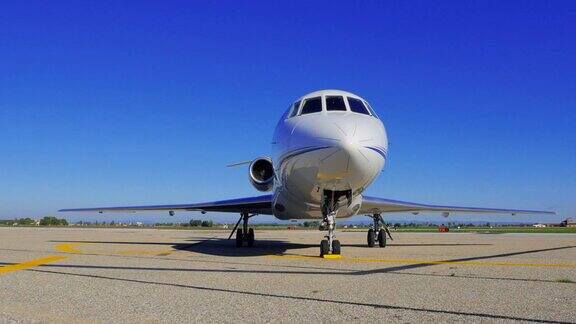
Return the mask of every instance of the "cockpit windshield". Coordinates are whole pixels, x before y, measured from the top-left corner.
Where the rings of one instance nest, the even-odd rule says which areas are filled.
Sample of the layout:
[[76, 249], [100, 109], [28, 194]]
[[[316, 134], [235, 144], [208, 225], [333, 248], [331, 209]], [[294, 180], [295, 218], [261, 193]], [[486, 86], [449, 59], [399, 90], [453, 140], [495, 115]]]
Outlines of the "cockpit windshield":
[[364, 114], [366, 115], [370, 115], [370, 113], [361, 100], [355, 98], [349, 97], [348, 96], [348, 101], [351, 111], [358, 113]]
[[301, 115], [319, 112], [323, 111], [322, 110], [322, 102], [321, 97], [313, 97], [315, 98], [310, 98], [305, 100], [301, 113], [300, 112]]
[[326, 96], [326, 110], [329, 111], [346, 111], [347, 109], [344, 100], [342, 96]]
[[319, 96], [305, 98], [293, 103], [289, 108], [285, 115], [285, 118], [291, 118], [297, 116], [322, 112], [326, 113], [335, 112], [351, 112], [371, 116], [377, 118], [378, 117], [367, 102], [358, 97], [338, 94], [334, 93], [335, 94], [317, 95]]

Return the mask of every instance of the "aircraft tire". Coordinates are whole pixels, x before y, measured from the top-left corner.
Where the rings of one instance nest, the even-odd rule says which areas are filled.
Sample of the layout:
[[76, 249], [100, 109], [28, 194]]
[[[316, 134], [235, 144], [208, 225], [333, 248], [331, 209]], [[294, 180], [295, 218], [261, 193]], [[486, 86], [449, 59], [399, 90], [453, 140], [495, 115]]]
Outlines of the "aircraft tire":
[[250, 228], [248, 232], [247, 239], [247, 243], [248, 247], [252, 247], [254, 246], [255, 236], [254, 229], [252, 228]]
[[384, 230], [382, 229], [381, 229], [378, 234], [378, 238], [379, 246], [383, 248], [384, 247], [386, 246], [386, 234]]
[[320, 255], [321, 257], [325, 255], [329, 254], [329, 247], [328, 240], [325, 239], [321, 241], [320, 248]]
[[243, 233], [242, 229], [237, 229], [236, 234], [236, 247], [242, 247], [243, 243], [243, 238], [244, 240]]
[[332, 254], [340, 255], [341, 253], [341, 245], [339, 241], [340, 240], [334, 240], [333, 243], [332, 250]]
[[367, 239], [368, 247], [374, 247], [375, 245], [375, 237], [373, 228], [368, 230]]

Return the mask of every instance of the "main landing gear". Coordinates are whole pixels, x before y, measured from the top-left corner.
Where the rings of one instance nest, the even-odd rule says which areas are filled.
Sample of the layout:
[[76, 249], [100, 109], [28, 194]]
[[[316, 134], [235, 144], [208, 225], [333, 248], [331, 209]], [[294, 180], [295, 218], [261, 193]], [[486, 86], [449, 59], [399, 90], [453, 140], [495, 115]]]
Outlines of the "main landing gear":
[[389, 230], [385, 224], [380, 214], [374, 214], [369, 216], [373, 219], [374, 224], [372, 228], [368, 230], [367, 239], [368, 247], [374, 247], [376, 240], [381, 248], [386, 246], [386, 234], [392, 241], [393, 239]]
[[[229, 240], [236, 231], [236, 237], [235, 241], [236, 243], [236, 247], [242, 247], [245, 242], [248, 247], [253, 247], [255, 238], [254, 229], [252, 228], [248, 228], [248, 221], [250, 217], [254, 216], [247, 213], [243, 212], [233, 230], [232, 230], [228, 238]], [[243, 224], [242, 228], [238, 228], [241, 221]]]

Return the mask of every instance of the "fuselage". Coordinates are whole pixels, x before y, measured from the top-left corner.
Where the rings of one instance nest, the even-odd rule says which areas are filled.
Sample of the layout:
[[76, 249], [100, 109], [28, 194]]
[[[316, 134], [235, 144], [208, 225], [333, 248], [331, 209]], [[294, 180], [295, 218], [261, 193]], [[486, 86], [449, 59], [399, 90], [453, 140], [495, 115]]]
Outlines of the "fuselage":
[[274, 202], [274, 214], [279, 219], [305, 219], [322, 218], [321, 206], [322, 196], [325, 191], [347, 194], [351, 199], [338, 210], [338, 218], [354, 216], [360, 208], [363, 191], [377, 178], [384, 166], [388, 150], [388, 142], [385, 127], [367, 102], [360, 97], [351, 93], [337, 90], [324, 90], [307, 94], [292, 104], [277, 124], [272, 144], [273, 162], [275, 173]]

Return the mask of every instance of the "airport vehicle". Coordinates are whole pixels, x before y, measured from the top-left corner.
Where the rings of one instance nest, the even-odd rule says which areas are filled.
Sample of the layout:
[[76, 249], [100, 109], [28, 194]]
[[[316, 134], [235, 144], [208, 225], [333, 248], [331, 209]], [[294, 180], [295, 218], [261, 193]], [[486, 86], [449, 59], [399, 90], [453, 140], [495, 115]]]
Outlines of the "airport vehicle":
[[[127, 211], [168, 211], [171, 216], [176, 211], [226, 212], [239, 213], [240, 217], [229, 238], [236, 232], [236, 244], [239, 248], [244, 245], [253, 246], [255, 237], [253, 229], [248, 226], [249, 218], [262, 214], [273, 215], [280, 220], [299, 219], [320, 219], [327, 234], [320, 244], [320, 255], [341, 254], [340, 242], [335, 239], [335, 218], [346, 218], [358, 214], [365, 214], [372, 218], [374, 226], [367, 232], [367, 245], [373, 247], [377, 243], [381, 247], [386, 246], [386, 236], [392, 238], [383, 221], [382, 214], [405, 212], [417, 213], [424, 212], [439, 212], [446, 216], [453, 212], [476, 213], [537, 214], [555, 214], [544, 211], [464, 207], [430, 205], [365, 196], [362, 194], [382, 171], [388, 155], [388, 140], [384, 125], [368, 102], [353, 93], [336, 90], [323, 90], [310, 93], [293, 102], [282, 116], [276, 127], [272, 142], [272, 157], [260, 157], [248, 162], [236, 164], [249, 164], [248, 173], [249, 181], [258, 191], [272, 193], [255, 197], [191, 204], [65, 209], [60, 211], [122, 212]], [[242, 228], [237, 227], [243, 222]]]

